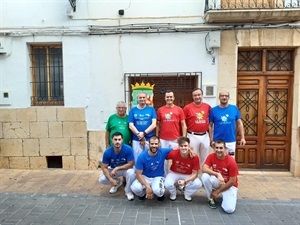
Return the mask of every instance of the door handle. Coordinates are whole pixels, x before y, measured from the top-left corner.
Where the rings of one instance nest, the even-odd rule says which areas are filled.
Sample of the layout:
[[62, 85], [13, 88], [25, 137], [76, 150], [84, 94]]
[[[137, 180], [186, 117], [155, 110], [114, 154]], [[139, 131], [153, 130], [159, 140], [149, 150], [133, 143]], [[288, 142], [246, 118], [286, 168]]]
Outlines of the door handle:
[[272, 121], [266, 118], [265, 118], [262, 120], [266, 123], [272, 123]]

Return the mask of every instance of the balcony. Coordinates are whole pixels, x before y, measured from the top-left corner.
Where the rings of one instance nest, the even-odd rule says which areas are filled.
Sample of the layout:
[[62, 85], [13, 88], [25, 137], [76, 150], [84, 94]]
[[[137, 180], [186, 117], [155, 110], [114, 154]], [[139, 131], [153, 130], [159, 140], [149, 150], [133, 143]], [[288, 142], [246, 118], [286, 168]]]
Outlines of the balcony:
[[293, 22], [300, 21], [300, 0], [205, 0], [205, 4], [204, 17], [206, 23], [271, 23], [278, 23]]

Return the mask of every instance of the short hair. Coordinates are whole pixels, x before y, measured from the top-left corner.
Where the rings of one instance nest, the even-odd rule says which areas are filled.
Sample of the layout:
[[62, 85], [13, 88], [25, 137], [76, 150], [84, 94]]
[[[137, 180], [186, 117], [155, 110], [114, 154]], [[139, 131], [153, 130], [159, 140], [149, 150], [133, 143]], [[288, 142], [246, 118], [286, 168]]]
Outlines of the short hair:
[[115, 132], [112, 134], [112, 138], [116, 136], [121, 136], [123, 140], [123, 134], [120, 132]]
[[226, 144], [224, 140], [220, 139], [219, 139], [215, 141], [215, 144], [223, 144], [224, 146], [224, 148], [226, 148]]
[[119, 101], [118, 103], [117, 101], [116, 107], [118, 107], [118, 105], [125, 105], [126, 108], [126, 103], [123, 101]]
[[143, 94], [147, 96], [147, 93], [143, 91], [140, 91], [137, 95], [138, 98], [140, 94]]
[[200, 90], [202, 95], [203, 95], [203, 90], [200, 88], [196, 88], [191, 92], [193, 93], [195, 91]]
[[190, 145], [190, 139], [187, 137], [182, 136], [180, 137], [179, 137], [177, 141], [178, 145], [183, 144], [181, 143], [188, 142]]
[[149, 144], [151, 140], [156, 140], [160, 141], [160, 138], [158, 136], [154, 135], [150, 137], [149, 140]]

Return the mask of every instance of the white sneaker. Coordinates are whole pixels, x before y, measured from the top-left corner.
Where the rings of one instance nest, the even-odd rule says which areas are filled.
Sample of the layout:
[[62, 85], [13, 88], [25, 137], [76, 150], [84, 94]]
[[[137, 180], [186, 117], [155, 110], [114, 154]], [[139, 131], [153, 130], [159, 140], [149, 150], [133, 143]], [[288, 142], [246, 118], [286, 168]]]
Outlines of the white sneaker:
[[175, 201], [176, 199], [176, 193], [174, 194], [170, 194], [170, 199], [171, 201]]
[[118, 182], [117, 186], [112, 186], [109, 191], [110, 194], [116, 193], [118, 190], [118, 189], [122, 184], [121, 180], [119, 179], [118, 178]]
[[126, 195], [128, 200], [130, 201], [134, 200], [134, 196], [132, 192], [127, 193], [124, 195]]
[[186, 201], [191, 202], [192, 201], [192, 197], [186, 194], [184, 194], [184, 197]]

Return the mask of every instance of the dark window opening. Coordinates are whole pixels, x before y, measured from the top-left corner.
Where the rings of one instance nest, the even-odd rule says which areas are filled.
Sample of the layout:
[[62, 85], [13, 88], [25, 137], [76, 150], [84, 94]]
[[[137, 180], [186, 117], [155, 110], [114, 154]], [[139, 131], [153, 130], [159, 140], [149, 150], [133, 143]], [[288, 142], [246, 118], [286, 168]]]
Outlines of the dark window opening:
[[47, 168], [63, 168], [62, 161], [62, 156], [48, 156], [46, 157], [47, 161]]

